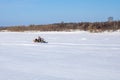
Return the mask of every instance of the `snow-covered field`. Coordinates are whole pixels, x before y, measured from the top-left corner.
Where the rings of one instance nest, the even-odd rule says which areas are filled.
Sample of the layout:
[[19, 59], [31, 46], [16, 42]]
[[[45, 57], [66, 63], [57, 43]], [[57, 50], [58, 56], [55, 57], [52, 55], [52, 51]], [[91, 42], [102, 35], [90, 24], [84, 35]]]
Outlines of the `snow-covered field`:
[[[102, 33], [98, 33], [78, 32], [0, 32], [0, 80], [120, 80], [120, 32], [108, 33], [109, 32]], [[38, 36], [42, 36], [49, 43], [45, 44], [33, 43], [33, 39], [37, 37]]]

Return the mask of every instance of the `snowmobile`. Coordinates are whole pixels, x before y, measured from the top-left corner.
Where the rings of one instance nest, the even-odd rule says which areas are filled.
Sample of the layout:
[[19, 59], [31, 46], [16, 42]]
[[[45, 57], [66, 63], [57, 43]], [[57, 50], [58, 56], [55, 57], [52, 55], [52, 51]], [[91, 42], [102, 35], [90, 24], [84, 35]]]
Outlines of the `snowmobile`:
[[47, 42], [42, 38], [40, 37], [39, 36], [37, 40], [37, 38], [33, 40], [33, 42], [38, 43], [49, 43]]

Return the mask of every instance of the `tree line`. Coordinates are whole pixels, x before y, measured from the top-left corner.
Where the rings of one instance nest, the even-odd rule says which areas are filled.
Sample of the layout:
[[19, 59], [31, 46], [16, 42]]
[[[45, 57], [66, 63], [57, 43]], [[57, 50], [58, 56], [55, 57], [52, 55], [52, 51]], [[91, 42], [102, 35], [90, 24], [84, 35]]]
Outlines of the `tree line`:
[[115, 31], [120, 29], [120, 21], [110, 21], [112, 22], [106, 21], [108, 22], [85, 22], [71, 23], [64, 23], [64, 22], [52, 24], [44, 25], [36, 25], [22, 26], [14, 26], [4, 27], [0, 27], [0, 31], [6, 31], [4, 30], [11, 31], [21, 31], [19, 32], [24, 31], [69, 31], [80, 30], [92, 32], [98, 32], [111, 31]]

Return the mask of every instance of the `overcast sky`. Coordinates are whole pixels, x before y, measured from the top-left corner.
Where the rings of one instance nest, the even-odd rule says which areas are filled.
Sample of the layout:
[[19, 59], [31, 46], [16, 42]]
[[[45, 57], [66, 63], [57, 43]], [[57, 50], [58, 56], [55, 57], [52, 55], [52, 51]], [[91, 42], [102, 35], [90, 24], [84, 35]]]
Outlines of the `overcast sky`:
[[120, 18], [120, 0], [0, 0], [0, 26], [18, 25], [22, 25], [37, 24], [42, 24], [57, 23], [62, 21], [67, 22], [81, 22], [92, 21], [106, 21], [109, 16], [115, 17], [114, 18], [115, 20], [119, 20]]

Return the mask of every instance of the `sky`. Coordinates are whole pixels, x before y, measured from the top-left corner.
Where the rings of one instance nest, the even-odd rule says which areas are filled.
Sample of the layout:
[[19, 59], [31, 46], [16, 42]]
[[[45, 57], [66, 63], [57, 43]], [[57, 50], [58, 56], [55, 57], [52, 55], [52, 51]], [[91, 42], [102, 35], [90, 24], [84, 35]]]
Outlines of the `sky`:
[[120, 0], [0, 0], [0, 26], [9, 26], [20, 25], [41, 24], [49, 24], [63, 22], [61, 21], [68, 22], [96, 22], [107, 21], [107, 18], [112, 16], [114, 19], [115, 20], [120, 20]]

